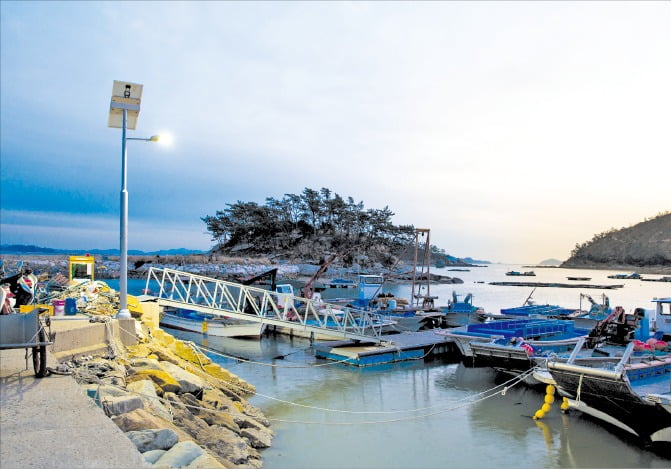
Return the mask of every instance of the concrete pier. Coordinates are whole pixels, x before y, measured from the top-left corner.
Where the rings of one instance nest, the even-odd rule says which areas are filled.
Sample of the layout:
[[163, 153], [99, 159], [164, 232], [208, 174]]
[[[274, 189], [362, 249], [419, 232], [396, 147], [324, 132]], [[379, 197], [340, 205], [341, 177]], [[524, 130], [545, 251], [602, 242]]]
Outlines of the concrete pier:
[[[141, 454], [127, 437], [83, 391], [71, 376], [53, 375], [43, 378], [35, 378], [31, 359], [26, 370], [25, 349], [0, 350], [0, 466], [4, 469], [45, 468], [118, 468], [122, 469], [146, 467]], [[48, 352], [47, 364], [51, 367], [58, 366], [55, 356]]]

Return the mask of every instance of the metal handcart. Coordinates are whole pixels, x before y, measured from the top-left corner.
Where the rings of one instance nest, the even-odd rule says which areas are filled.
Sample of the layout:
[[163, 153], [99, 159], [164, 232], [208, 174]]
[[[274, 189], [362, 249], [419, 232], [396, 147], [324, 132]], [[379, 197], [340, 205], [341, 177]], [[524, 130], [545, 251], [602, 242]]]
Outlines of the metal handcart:
[[44, 313], [48, 311], [46, 308], [37, 308], [30, 312], [4, 315], [0, 315], [0, 350], [26, 348], [26, 363], [29, 358], [29, 350], [32, 357], [33, 366], [36, 377], [43, 377], [47, 375], [47, 345], [52, 344], [51, 335], [44, 327], [50, 327], [50, 317]]

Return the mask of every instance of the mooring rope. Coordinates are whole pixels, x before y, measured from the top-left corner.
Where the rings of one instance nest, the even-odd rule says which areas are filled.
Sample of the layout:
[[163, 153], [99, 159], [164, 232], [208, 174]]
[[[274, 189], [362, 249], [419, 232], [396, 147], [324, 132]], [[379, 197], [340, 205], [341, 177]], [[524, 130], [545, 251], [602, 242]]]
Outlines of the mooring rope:
[[[395, 423], [420, 419], [429, 417], [456, 410], [472, 404], [475, 404], [499, 395], [505, 395], [507, 390], [523, 381], [523, 379], [533, 371], [533, 368], [503, 384], [477, 394], [475, 396], [491, 393], [475, 400], [466, 400], [470, 398], [462, 399], [456, 402], [460, 404], [444, 408], [431, 413], [414, 416], [402, 417], [393, 419], [353, 422], [328, 422], [293, 420], [279, 419], [266, 417], [267, 420], [271, 422], [337, 426], [369, 425]], [[166, 404], [171, 408], [171, 401], [161, 397], [153, 395], [149, 395], [138, 392], [125, 389], [121, 386], [104, 383], [98, 376], [91, 374], [83, 373], [79, 370], [75, 370], [73, 374], [82, 378], [90, 380], [101, 386], [101, 385], [110, 386], [141, 397], [151, 400], [155, 399]], [[218, 413], [231, 416], [237, 415], [237, 413], [231, 413], [216, 409], [188, 404], [182, 402], [183, 405], [188, 408]], [[311, 407], [312, 409], [344, 413], [388, 413], [409, 412], [411, 411], [339, 411], [326, 409], [315, 407]], [[279, 400], [282, 402], [299, 406], [306, 407], [305, 405]], [[99, 401], [107, 408], [108, 402], [103, 398]], [[437, 406], [420, 409], [411, 410], [413, 411], [428, 410]], [[501, 390], [494, 392], [493, 391], [502, 386], [505, 387]], [[510, 383], [508, 387], [504, 385]], [[172, 413], [170, 408], [168, 411]]]
[[[255, 391], [253, 395], [270, 400], [293, 406], [328, 412], [354, 414], [388, 414], [414, 412], [429, 410], [441, 407], [442, 406], [432, 406], [421, 408], [403, 410], [385, 411], [352, 411], [326, 408], [307, 405], [285, 400], [275, 397], [266, 395]], [[477, 394], [474, 396], [479, 396], [496, 390], [499, 388], [504, 388], [494, 394], [505, 395], [508, 389], [514, 386], [525, 379], [535, 371], [536, 366], [520, 374], [501, 384]], [[244, 388], [233, 383], [227, 382], [231, 386], [245, 392]], [[474, 397], [470, 396], [463, 399], [464, 401]], [[194, 343], [193, 345], [197, 348]]]
[[[197, 352], [205, 354], [201, 349], [202, 348], [208, 352], [225, 358], [231, 359], [249, 364], [278, 368], [293, 369], [301, 369], [322, 367], [351, 362], [353, 358], [346, 358], [342, 360], [336, 360], [321, 364], [314, 364], [290, 366], [276, 364], [263, 362], [259, 362], [248, 359], [227, 354], [205, 346], [199, 345], [189, 341], [183, 341]], [[429, 356], [437, 344], [434, 344], [425, 354], [419, 357], [413, 357], [405, 359], [405, 361], [421, 360]], [[396, 352], [401, 352], [397, 347]]]

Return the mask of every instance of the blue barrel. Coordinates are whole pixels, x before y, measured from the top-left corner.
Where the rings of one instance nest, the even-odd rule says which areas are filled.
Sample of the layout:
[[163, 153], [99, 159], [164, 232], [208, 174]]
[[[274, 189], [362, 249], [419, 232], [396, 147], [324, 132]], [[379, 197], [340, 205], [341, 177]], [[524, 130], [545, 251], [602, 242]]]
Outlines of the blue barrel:
[[65, 315], [76, 315], [77, 313], [76, 299], [74, 298], [66, 298], [65, 303]]

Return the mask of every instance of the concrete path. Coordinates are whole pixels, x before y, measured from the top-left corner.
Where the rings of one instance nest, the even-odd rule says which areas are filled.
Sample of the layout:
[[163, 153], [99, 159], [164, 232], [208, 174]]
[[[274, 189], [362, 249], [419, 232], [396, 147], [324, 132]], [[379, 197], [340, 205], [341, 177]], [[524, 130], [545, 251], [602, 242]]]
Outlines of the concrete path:
[[[143, 458], [134, 445], [123, 433], [83, 391], [71, 376], [53, 375], [43, 378], [35, 378], [31, 360], [26, 371], [25, 349], [0, 350], [0, 468], [5, 469], [43, 468], [67, 468], [106, 469], [110, 468], [129, 469], [145, 467]], [[58, 364], [53, 355], [48, 353], [48, 365], [54, 367]]]

